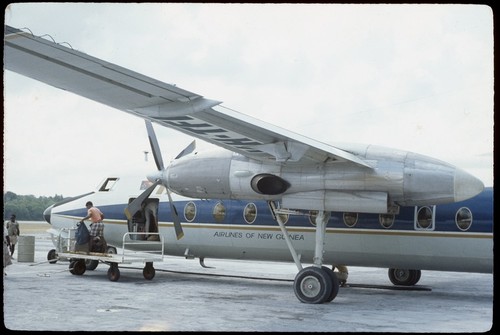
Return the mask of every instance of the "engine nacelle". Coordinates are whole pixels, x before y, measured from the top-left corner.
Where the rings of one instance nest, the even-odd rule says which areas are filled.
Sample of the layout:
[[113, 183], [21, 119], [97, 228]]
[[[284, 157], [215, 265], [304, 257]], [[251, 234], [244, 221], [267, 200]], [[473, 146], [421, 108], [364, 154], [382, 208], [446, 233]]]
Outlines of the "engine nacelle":
[[357, 150], [351, 148], [348, 152], [356, 152], [357, 156], [370, 163], [371, 167], [362, 166], [347, 162], [318, 163], [306, 165], [296, 164], [279, 164], [275, 161], [259, 161], [227, 151], [187, 155], [173, 161], [161, 178], [174, 192], [188, 197], [201, 198], [263, 200], [282, 200], [282, 207], [293, 209], [377, 213], [392, 213], [395, 206], [435, 205], [465, 200], [479, 193], [484, 187], [481, 181], [462, 170], [443, 162], [424, 156], [403, 151], [370, 146]]
[[229, 180], [230, 168], [232, 152], [222, 151], [215, 154], [207, 153], [194, 154], [185, 156], [175, 160], [168, 166], [166, 174], [167, 185], [170, 189], [178, 194], [189, 197], [198, 198], [211, 198], [228, 199], [232, 198]]
[[173, 161], [168, 168], [166, 175], [167, 183], [170, 189], [183, 196], [198, 198], [241, 199], [258, 199], [275, 200], [280, 199], [282, 194], [288, 190], [291, 184], [279, 176], [280, 168], [275, 164], [267, 164], [250, 160], [244, 157], [236, 155], [228, 151], [215, 152], [189, 155]]

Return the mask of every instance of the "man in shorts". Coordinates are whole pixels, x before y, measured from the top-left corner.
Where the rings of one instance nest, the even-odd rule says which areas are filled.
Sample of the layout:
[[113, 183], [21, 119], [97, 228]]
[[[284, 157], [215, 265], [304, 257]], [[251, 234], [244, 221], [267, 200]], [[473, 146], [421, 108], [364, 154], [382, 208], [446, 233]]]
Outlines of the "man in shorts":
[[104, 229], [104, 225], [102, 221], [104, 217], [103, 213], [98, 209], [100, 208], [95, 207], [91, 201], [87, 201], [86, 206], [88, 215], [79, 222], [82, 224], [84, 220], [90, 219], [92, 223], [91, 222], [89, 234], [90, 235], [89, 250], [92, 251], [94, 250], [94, 243], [99, 240], [104, 241], [103, 233]]

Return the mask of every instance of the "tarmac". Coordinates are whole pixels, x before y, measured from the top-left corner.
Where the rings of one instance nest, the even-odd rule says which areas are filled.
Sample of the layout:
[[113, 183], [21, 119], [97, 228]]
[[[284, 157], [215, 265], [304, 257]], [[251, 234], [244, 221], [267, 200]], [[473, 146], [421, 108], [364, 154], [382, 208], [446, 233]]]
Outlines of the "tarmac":
[[47, 252], [54, 248], [49, 234], [45, 232], [50, 226], [42, 222], [21, 223], [21, 234], [35, 237], [34, 262], [19, 262], [15, 253], [13, 263], [4, 270], [4, 326], [10, 330], [65, 331], [211, 331], [294, 332], [485, 332], [493, 327], [493, 274], [486, 274], [422, 271], [422, 277], [416, 288], [411, 290], [395, 290], [387, 276], [387, 269], [349, 267], [348, 287], [342, 287], [334, 302], [317, 305], [303, 304], [295, 297], [292, 284], [297, 270], [293, 263], [258, 262], [206, 259], [205, 264], [213, 268], [204, 268], [195, 260], [166, 256], [163, 262], [155, 262], [156, 276], [150, 281], [143, 277], [141, 263], [120, 266], [121, 276], [115, 283], [107, 279], [108, 264], [101, 264], [93, 271], [87, 271], [82, 275], [72, 275], [69, 271], [69, 262], [61, 260], [54, 264], [47, 262]]

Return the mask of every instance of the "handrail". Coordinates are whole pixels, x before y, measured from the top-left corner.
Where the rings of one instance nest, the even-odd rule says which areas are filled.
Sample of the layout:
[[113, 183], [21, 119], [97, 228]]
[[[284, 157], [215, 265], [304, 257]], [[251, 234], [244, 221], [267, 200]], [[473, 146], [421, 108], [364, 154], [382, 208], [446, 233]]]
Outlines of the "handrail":
[[[128, 232], [123, 235], [122, 242], [122, 262], [124, 261], [125, 255], [126, 245], [149, 245], [161, 243], [161, 259], [163, 262], [164, 254], [164, 247], [163, 238], [160, 233], [146, 232]], [[126, 241], [127, 237], [133, 235], [155, 235], [159, 236], [159, 240], [134, 240], [130, 238], [128, 242]], [[148, 250], [140, 250], [134, 249], [134, 252], [143, 252], [152, 253], [156, 251]]]

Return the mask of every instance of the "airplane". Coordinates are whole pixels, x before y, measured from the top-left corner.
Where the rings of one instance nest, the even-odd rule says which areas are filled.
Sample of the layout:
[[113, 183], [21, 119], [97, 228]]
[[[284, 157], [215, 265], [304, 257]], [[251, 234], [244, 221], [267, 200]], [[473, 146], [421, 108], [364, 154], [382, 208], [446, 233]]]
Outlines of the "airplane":
[[[283, 261], [293, 261], [299, 269], [293, 285], [295, 294], [301, 302], [314, 304], [332, 302], [339, 290], [339, 278], [325, 264], [340, 267], [353, 265], [389, 268], [389, 277], [395, 284], [412, 285], [418, 283], [422, 269], [492, 273], [493, 235], [493, 191], [476, 178], [458, 167], [420, 154], [372, 145], [352, 144], [325, 144], [237, 112], [202, 96], [140, 74], [24, 31], [5, 26], [4, 63], [6, 69], [121, 110], [144, 119], [154, 158], [158, 170], [142, 179], [130, 179], [114, 176], [106, 179], [96, 191], [66, 200], [47, 209], [45, 214], [48, 221], [58, 227], [72, 225], [87, 214], [83, 204], [90, 199], [106, 213], [105, 239], [115, 245], [127, 231], [161, 232], [165, 237], [165, 249], [168, 254], [203, 260], [207, 257]], [[168, 165], [164, 165], [152, 122], [171, 128], [220, 147], [216, 152], [197, 152], [191, 144]], [[312, 261], [312, 265], [303, 268], [302, 262]]]

